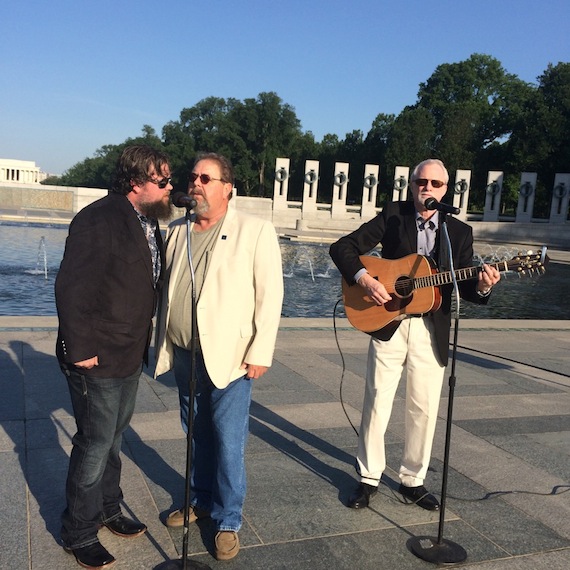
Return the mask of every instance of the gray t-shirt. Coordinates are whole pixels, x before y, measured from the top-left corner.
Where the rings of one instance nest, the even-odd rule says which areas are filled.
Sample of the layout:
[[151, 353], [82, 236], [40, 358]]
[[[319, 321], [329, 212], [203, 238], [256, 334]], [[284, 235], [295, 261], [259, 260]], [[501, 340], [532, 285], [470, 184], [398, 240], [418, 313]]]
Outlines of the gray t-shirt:
[[[170, 312], [168, 330], [168, 334], [174, 345], [189, 349], [191, 340], [192, 306], [192, 283], [190, 269], [188, 263], [183, 263], [182, 268], [177, 278], [170, 303]], [[196, 299], [199, 299], [209, 265], [225, 216], [207, 230], [198, 232], [191, 231], [191, 254], [194, 271], [196, 291]]]

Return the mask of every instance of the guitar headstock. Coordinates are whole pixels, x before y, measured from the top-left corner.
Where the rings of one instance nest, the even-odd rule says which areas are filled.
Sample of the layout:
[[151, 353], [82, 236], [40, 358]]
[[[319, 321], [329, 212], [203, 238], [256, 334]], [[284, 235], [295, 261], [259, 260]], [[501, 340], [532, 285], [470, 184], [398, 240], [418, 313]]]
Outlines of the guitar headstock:
[[[520, 252], [509, 260], [504, 262], [505, 269], [503, 270], [516, 272], [519, 276], [526, 275], [544, 274], [546, 270], [546, 266], [549, 262], [549, 258], [547, 254], [547, 247], [543, 246], [539, 252], [534, 252], [530, 251], [524, 252]], [[503, 264], [499, 263], [499, 268]]]

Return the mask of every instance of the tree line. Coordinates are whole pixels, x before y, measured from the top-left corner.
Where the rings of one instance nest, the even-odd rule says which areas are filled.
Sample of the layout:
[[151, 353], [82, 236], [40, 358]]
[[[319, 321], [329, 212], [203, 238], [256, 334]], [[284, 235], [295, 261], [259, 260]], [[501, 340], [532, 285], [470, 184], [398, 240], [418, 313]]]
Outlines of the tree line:
[[336, 134], [326, 134], [319, 143], [311, 131], [304, 132], [293, 108], [273, 92], [262, 92], [255, 98], [243, 99], [208, 97], [181, 111], [179, 119], [165, 124], [160, 135], [149, 125], [143, 126], [141, 134], [120, 144], [102, 146], [93, 156], [74, 165], [61, 176], [48, 178], [44, 184], [108, 188], [117, 158], [126, 145], [144, 143], [164, 150], [171, 159], [174, 187], [179, 190], [186, 189], [190, 165], [196, 153], [203, 150], [219, 152], [229, 157], [235, 165], [237, 194], [253, 196], [272, 196], [276, 157], [291, 158], [289, 199], [300, 200], [302, 195], [305, 159], [320, 161], [318, 202], [331, 202], [335, 161], [351, 163], [347, 197], [349, 202], [360, 203], [365, 163], [380, 164], [379, 206], [391, 195], [394, 170], [397, 165], [412, 166], [429, 156], [443, 160], [452, 176], [457, 168], [472, 170], [470, 209], [483, 209], [487, 171], [494, 170], [504, 171], [503, 208], [506, 213], [516, 210], [521, 171], [538, 172], [534, 215], [547, 218], [555, 173], [570, 170], [570, 63], [549, 64], [535, 84], [528, 83], [505, 71], [500, 62], [490, 55], [474, 54], [464, 61], [439, 65], [426, 82], [420, 84], [415, 104], [404, 108], [399, 115], [378, 113], [368, 133], [354, 129], [341, 140]]

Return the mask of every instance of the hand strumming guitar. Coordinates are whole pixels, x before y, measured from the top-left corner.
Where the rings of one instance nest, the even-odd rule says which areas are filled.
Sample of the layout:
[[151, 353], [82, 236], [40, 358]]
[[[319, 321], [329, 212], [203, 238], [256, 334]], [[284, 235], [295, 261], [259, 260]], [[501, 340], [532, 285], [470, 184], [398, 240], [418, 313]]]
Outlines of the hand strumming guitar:
[[358, 284], [364, 289], [369, 297], [378, 305], [382, 305], [392, 300], [392, 298], [383, 284], [368, 273], [364, 273], [358, 280]]

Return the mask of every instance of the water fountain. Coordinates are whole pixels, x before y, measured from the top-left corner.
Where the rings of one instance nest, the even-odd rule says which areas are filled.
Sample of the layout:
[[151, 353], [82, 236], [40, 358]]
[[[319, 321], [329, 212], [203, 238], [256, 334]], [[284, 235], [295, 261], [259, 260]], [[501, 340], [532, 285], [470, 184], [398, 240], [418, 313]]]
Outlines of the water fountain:
[[289, 242], [281, 242], [281, 247], [285, 292], [285, 300], [283, 308], [283, 316], [288, 317], [302, 316], [315, 318], [332, 316], [334, 305], [341, 296], [340, 283], [340, 275], [329, 255], [327, 245]]
[[[0, 315], [29, 315], [48, 316], [55, 315], [54, 282], [63, 254], [68, 228], [25, 225], [0, 225]], [[282, 313], [284, 317], [330, 318], [331, 322], [336, 303], [341, 297], [341, 277], [329, 256], [327, 244], [296, 242], [281, 239], [285, 293]], [[461, 303], [461, 318], [496, 319], [570, 319], [570, 307], [565, 285], [570, 278], [570, 264], [550, 262], [545, 275], [519, 279], [512, 274], [503, 273], [501, 282], [494, 292], [488, 306], [482, 307]], [[497, 244], [487, 245], [478, 243], [473, 265], [484, 261], [496, 262], [511, 258], [519, 252]], [[344, 308], [341, 302], [337, 309], [337, 316], [344, 317]], [[30, 268], [29, 260], [36, 257], [36, 268]], [[36, 279], [37, 275], [43, 275], [44, 279]]]
[[0, 315], [9, 316], [51, 316], [56, 314], [54, 295], [54, 282], [63, 254], [67, 232], [67, 228], [1, 223], [0, 228], [0, 297]]
[[45, 238], [45, 236], [41, 236], [38, 248], [36, 264], [36, 269], [31, 269], [25, 270], [25, 274], [26, 273], [33, 275], [44, 275], [44, 279], [47, 280], [48, 279], [47, 256]]

